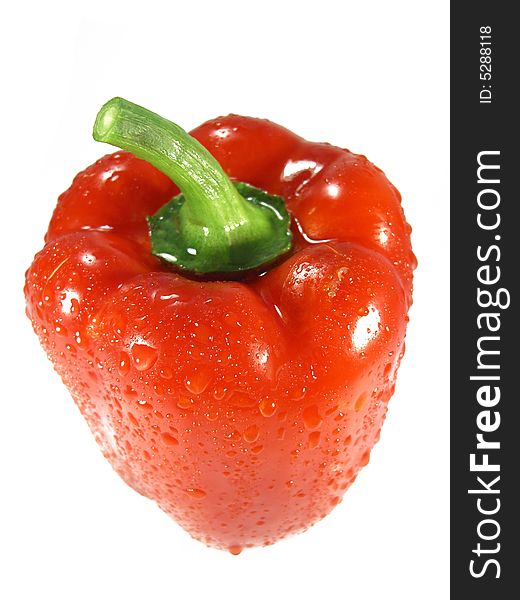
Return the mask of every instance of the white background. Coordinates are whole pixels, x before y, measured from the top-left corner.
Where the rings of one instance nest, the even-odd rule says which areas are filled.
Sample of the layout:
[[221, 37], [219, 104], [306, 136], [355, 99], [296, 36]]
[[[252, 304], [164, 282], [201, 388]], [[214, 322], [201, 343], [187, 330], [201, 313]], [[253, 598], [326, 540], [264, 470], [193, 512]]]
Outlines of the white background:
[[[448, 597], [448, 86], [448, 2], [401, 1], [200, 2], [128, 2], [21, 2], [3, 9], [0, 38], [2, 67], [1, 128], [1, 352], [2, 380], [1, 397], [0, 596], [6, 599], [178, 599], [271, 598], [442, 599]], [[39, 248], [56, 199], [76, 173], [108, 150], [91, 140], [90, 131], [97, 108], [112, 95], [122, 95], [190, 128], [207, 119], [231, 112], [269, 118], [310, 139], [334, 143], [368, 155], [401, 190], [406, 214], [414, 228], [413, 243], [420, 262], [405, 356], [387, 421], [371, 460], [337, 509], [305, 534], [235, 557], [195, 542], [153, 504], [126, 487], [102, 457], [78, 411], [40, 349], [24, 314], [23, 275]]]

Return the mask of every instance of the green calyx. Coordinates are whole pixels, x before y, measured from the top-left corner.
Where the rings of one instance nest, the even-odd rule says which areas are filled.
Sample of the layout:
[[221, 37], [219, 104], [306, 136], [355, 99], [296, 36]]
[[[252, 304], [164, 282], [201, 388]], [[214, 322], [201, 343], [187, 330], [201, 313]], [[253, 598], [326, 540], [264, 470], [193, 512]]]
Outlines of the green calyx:
[[98, 113], [93, 130], [94, 139], [122, 148], [153, 165], [176, 183], [181, 193], [148, 218], [152, 249], [152, 253], [176, 268], [198, 274], [228, 274], [257, 269], [272, 262], [290, 250], [292, 242], [289, 215], [281, 197], [272, 195], [245, 183], [232, 182], [215, 159], [202, 145], [179, 126], [142, 107], [120, 98], [114, 98], [105, 104]]

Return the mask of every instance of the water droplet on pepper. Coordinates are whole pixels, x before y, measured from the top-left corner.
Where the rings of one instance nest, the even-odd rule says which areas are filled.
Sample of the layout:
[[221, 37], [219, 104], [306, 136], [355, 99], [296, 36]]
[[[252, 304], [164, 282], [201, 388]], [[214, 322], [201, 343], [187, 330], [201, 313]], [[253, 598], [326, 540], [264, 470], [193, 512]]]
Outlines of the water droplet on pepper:
[[158, 351], [150, 346], [143, 344], [137, 343], [132, 346], [131, 351], [135, 366], [137, 370], [141, 371], [145, 371], [151, 368], [156, 361], [158, 357]]

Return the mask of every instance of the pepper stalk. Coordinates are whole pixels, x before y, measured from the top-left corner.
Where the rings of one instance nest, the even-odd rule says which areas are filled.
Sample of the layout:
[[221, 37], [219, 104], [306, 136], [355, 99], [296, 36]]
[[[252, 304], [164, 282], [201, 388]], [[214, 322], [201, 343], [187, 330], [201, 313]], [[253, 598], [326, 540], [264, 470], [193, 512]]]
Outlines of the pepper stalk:
[[292, 242], [289, 216], [282, 198], [244, 183], [231, 181], [215, 158], [194, 138], [176, 124], [140, 106], [121, 98], [113, 98], [102, 107], [97, 116], [93, 131], [94, 139], [121, 148], [150, 163], [170, 178], [182, 192], [148, 218], [152, 249], [152, 253], [176, 268], [199, 274], [233, 273], [257, 269], [272, 262], [290, 250]]

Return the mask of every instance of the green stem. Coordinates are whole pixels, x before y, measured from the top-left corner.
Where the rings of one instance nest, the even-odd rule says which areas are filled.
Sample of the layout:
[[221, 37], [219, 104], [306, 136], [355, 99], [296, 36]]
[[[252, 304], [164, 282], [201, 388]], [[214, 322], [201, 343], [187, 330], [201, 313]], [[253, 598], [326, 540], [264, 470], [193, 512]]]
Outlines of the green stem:
[[121, 98], [113, 98], [102, 107], [96, 118], [93, 135], [97, 141], [106, 142], [129, 151], [153, 165], [173, 180], [182, 192], [149, 219], [153, 253], [179, 268], [199, 273], [221, 273], [247, 270], [259, 267], [272, 261], [289, 250], [291, 245], [290, 221], [282, 199], [247, 185], [233, 183], [216, 160], [202, 145], [179, 126], [150, 111]]

